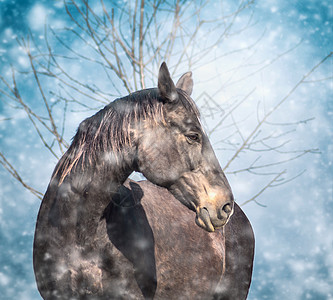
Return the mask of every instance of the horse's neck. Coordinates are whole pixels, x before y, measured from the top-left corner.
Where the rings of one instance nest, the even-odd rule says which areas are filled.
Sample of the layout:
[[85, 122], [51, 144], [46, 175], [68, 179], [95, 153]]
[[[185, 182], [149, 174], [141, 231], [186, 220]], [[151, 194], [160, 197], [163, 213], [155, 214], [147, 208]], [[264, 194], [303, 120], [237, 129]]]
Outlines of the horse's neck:
[[73, 238], [79, 245], [88, 245], [94, 237], [97, 229], [103, 217], [106, 208], [120, 187], [135, 168], [136, 148], [132, 145], [120, 144], [120, 146], [118, 141], [116, 154], [112, 148], [107, 152], [102, 149], [98, 149], [93, 156], [86, 153], [79, 159], [71, 169], [59, 187], [58, 185], [61, 180], [61, 174], [54, 178], [53, 182], [56, 192], [56, 196], [59, 208], [62, 212], [62, 214], [70, 216], [70, 220], [72, 228], [68, 229], [65, 223], [62, 229], [65, 236], [67, 231], [71, 229], [77, 238]]
[[70, 184], [74, 199], [78, 199], [75, 208], [80, 212], [81, 218], [85, 218], [85, 220], [92, 219], [100, 219], [103, 214], [105, 209], [114, 196], [133, 170], [131, 159], [129, 155], [126, 160], [124, 157], [119, 157], [119, 159], [114, 161], [83, 168], [76, 169], [69, 177], [67, 182]]
[[65, 203], [67, 199], [63, 198], [61, 206], [64, 211], [72, 216], [73, 229], [68, 228], [68, 224], [63, 228], [65, 236], [68, 230], [73, 230], [74, 238], [73, 242], [84, 248], [81, 249], [89, 249], [89, 245], [93, 245], [95, 240], [97, 231], [107, 207], [112, 199], [117, 193], [122, 184], [129, 175], [130, 171], [125, 172], [122, 168], [115, 166], [108, 168], [109, 173], [107, 177], [104, 173], [93, 172], [86, 170], [81, 173], [77, 172], [73, 172], [63, 183], [58, 194], [62, 194], [62, 190], [65, 191], [70, 203]]

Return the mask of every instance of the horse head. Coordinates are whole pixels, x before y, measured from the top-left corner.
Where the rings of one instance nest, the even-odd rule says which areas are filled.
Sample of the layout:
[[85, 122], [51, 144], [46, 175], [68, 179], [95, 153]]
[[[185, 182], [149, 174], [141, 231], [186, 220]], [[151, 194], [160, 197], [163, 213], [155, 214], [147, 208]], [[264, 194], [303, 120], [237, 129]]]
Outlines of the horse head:
[[197, 108], [190, 96], [192, 92], [193, 82], [191, 72], [185, 73], [175, 85], [164, 62], [160, 68], [158, 78], [158, 101], [162, 102], [163, 120], [156, 126], [151, 126], [147, 123], [141, 124], [137, 132], [138, 137], [136, 162], [137, 168], [147, 179], [156, 184], [167, 188], [178, 200], [196, 213], [196, 223], [205, 230], [212, 232], [226, 224], [233, 212], [234, 201], [231, 189], [200, 121], [200, 116]]

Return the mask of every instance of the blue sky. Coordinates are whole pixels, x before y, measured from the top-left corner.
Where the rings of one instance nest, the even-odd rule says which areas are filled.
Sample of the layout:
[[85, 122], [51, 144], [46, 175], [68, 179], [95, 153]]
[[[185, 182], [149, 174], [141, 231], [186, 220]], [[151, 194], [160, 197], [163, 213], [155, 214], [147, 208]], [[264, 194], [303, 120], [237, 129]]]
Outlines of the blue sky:
[[[303, 174], [289, 183], [269, 189], [257, 199], [265, 208], [251, 202], [243, 207], [253, 226], [256, 237], [256, 252], [253, 279], [249, 299], [333, 299], [333, 232], [331, 226], [333, 219], [332, 179], [332, 79], [322, 80], [333, 76], [332, 58], [318, 68], [305, 83], [300, 86], [277, 111], [270, 123], [292, 123], [301, 120], [313, 119], [287, 128], [294, 131], [286, 137], [291, 140], [287, 149], [318, 149], [317, 154], [308, 154], [280, 166], [287, 170], [286, 178], [291, 178], [306, 170]], [[259, 37], [263, 36], [256, 47], [238, 55], [233, 55], [225, 59], [218, 59], [192, 71], [195, 82], [193, 99], [198, 98], [205, 91], [222, 105], [237, 101], [254, 89], [248, 103], [241, 107], [235, 117], [245, 136], [255, 121], [249, 117], [256, 113], [258, 101], [268, 110], [283, 98], [311, 68], [332, 51], [333, 36], [332, 31], [333, 5], [328, 1], [285, 1], [270, 0], [256, 2], [252, 8], [241, 16], [240, 25], [253, 12], [253, 25], [246, 33], [231, 37], [223, 45], [223, 49], [216, 49], [215, 55], [242, 45], [246, 46]], [[40, 201], [27, 191], [0, 166], [0, 279], [1, 299], [38, 299], [39, 295], [35, 285], [32, 267], [32, 246], [34, 227]], [[39, 190], [44, 191], [57, 160], [46, 151], [31, 128], [25, 114], [0, 98], [0, 149], [17, 168], [27, 182]], [[64, 9], [59, 1], [29, 1], [0, 1], [0, 68], [5, 75], [10, 64], [26, 67], [27, 63], [23, 52], [17, 47], [16, 38], [27, 34], [29, 26], [38, 41], [43, 42], [44, 19], [56, 29], [66, 25]], [[237, 201], [243, 203], [258, 191], [271, 177], [257, 176], [247, 173], [232, 173], [256, 158], [255, 153], [242, 153], [230, 167], [228, 177]], [[219, 142], [221, 138], [229, 135], [227, 123], [210, 138], [223, 167], [234, 152]], [[37, 93], [32, 87], [32, 82], [18, 78], [23, 93], [33, 107], [39, 108]], [[74, 112], [68, 115], [66, 137], [70, 139], [81, 119], [93, 112]], [[73, 63], [70, 67], [87, 80], [95, 75], [94, 71]], [[298, 44], [298, 46], [251, 77], [246, 77], [259, 66], [271, 60]], [[273, 152], [262, 155], [263, 162], [274, 162], [284, 157], [281, 153]], [[207, 119], [205, 125], [211, 129], [220, 116], [215, 116], [214, 120]], [[285, 131], [286, 127], [281, 125], [273, 127], [276, 133]], [[269, 133], [272, 128], [267, 125], [262, 131]], [[216, 79], [208, 80], [213, 72]], [[178, 70], [178, 75], [188, 70]], [[227, 85], [230, 79], [235, 83]], [[51, 86], [55, 82], [45, 82]], [[107, 82], [99, 82], [103, 87]], [[240, 65], [236, 72], [232, 71]]]

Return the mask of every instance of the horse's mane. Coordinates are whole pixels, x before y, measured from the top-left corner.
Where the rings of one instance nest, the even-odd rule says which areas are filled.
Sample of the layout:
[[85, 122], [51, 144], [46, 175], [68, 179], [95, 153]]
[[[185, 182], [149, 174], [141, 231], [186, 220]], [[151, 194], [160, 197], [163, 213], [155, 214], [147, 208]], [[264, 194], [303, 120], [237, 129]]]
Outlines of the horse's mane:
[[[69, 173], [78, 167], [84, 168], [88, 166], [102, 164], [107, 159], [117, 159], [123, 147], [132, 146], [132, 136], [131, 125], [143, 121], [147, 121], [154, 125], [161, 124], [166, 125], [163, 110], [163, 102], [159, 99], [159, 94], [157, 89], [148, 89], [136, 92], [122, 98], [117, 99], [109, 104], [92, 116], [84, 120], [79, 126], [70, 146], [58, 163], [51, 178], [57, 177], [60, 185]], [[199, 111], [191, 98], [186, 95], [182, 90], [178, 89], [180, 96], [179, 98], [186, 109], [191, 111], [199, 118]], [[100, 160], [101, 152], [105, 155], [104, 159]]]

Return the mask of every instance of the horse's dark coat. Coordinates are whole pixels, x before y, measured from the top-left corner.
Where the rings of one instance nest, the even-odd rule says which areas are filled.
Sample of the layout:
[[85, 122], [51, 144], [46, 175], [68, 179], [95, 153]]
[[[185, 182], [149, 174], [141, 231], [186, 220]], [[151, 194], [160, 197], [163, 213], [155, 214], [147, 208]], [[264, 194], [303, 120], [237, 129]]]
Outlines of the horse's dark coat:
[[[48, 299], [151, 299], [245, 299], [251, 280], [254, 244], [253, 232], [247, 218], [233, 200], [232, 192], [199, 121], [199, 112], [190, 96], [193, 85], [190, 73], [183, 74], [175, 87], [165, 64], [162, 64], [159, 75], [158, 88], [138, 92], [113, 102], [97, 113], [81, 123], [70, 147], [57, 165], [39, 211], [34, 242], [34, 267], [38, 288], [43, 298]], [[133, 170], [142, 172], [150, 181], [160, 186], [147, 182], [124, 182]], [[205, 231], [194, 225], [193, 218], [201, 228]]]
[[[148, 299], [155, 295], [155, 299], [246, 299], [251, 280], [254, 246], [254, 238], [251, 225], [237, 204], [233, 216], [224, 228], [213, 233], [208, 233], [193, 224], [194, 212], [188, 210], [166, 190], [147, 181], [139, 182], [128, 181], [124, 186], [120, 188], [119, 193], [107, 207], [101, 219], [95, 236], [91, 241], [91, 247], [87, 247], [86, 257], [77, 257], [80, 271], [69, 270], [61, 280], [53, 285], [49, 277], [42, 278], [40, 284], [43, 297], [53, 299], [51, 291], [59, 285], [63, 291], [59, 299], [68, 293], [72, 298], [82, 299], [85, 291], [91, 291], [86, 295], [86, 299], [143, 299], [143, 294]], [[56, 256], [70, 257], [77, 245], [71, 247], [60, 247]], [[82, 295], [72, 293], [73, 285], [77, 286]], [[46, 268], [57, 267], [48, 264]], [[98, 262], [94, 266], [91, 262]]]

